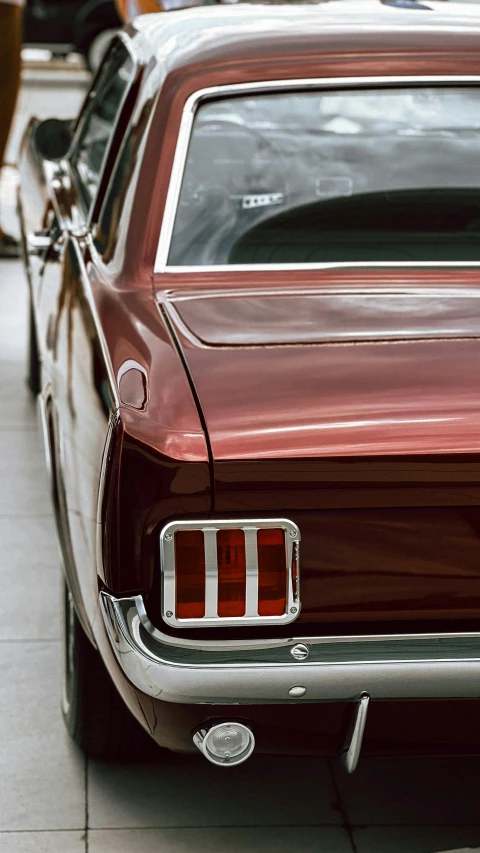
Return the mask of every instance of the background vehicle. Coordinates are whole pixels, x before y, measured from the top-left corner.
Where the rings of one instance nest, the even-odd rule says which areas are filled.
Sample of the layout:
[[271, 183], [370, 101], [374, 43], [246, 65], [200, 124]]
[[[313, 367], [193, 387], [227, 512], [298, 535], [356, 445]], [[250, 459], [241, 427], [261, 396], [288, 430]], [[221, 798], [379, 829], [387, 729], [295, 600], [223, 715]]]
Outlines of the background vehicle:
[[63, 55], [73, 51], [83, 54], [90, 69], [95, 71], [112, 36], [120, 28], [121, 23], [114, 0], [27, 0], [24, 18], [24, 42], [26, 46], [45, 46], [55, 54]]
[[[233, 765], [253, 751], [345, 755], [347, 767], [354, 770], [363, 741], [368, 754], [420, 749], [427, 752], [480, 751], [478, 724], [480, 585], [479, 363], [480, 211], [477, 186], [480, 16], [403, 9], [361, 2], [315, 6], [206, 8], [141, 17], [114, 41], [73, 131], [61, 122], [33, 124], [23, 143], [20, 210], [31, 296], [30, 388], [40, 393], [55, 512], [65, 571], [65, 716], [70, 733], [90, 752], [109, 754], [132, 741], [117, 693], [158, 744], [179, 751], [199, 749], [216, 764]], [[445, 735], [444, 721], [454, 712], [456, 723]]]

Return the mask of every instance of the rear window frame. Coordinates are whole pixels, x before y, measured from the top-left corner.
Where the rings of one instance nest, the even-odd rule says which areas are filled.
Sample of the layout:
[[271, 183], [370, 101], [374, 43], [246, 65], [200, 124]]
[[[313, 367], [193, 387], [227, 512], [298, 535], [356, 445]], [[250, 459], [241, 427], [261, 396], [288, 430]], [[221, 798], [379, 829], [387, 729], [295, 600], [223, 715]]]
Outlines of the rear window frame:
[[299, 270], [374, 268], [480, 268], [480, 261], [366, 261], [254, 264], [173, 265], [168, 262], [181, 190], [196, 113], [204, 102], [223, 99], [231, 95], [268, 94], [289, 91], [323, 90], [328, 91], [357, 91], [363, 89], [373, 89], [420, 88], [426, 86], [445, 88], [471, 87], [480, 88], [480, 75], [455, 75], [381, 76], [371, 77], [312, 78], [243, 83], [205, 88], [195, 92], [185, 102], [177, 141], [153, 270], [153, 274], [216, 273], [261, 272]]

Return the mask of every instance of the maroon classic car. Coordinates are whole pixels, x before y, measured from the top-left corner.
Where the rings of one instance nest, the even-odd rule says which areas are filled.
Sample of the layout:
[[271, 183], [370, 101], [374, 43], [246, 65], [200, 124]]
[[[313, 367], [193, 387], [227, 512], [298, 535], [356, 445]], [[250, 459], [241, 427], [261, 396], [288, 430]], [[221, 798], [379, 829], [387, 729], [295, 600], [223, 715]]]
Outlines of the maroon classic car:
[[31, 300], [29, 385], [39, 396], [65, 582], [65, 665], [63, 711], [69, 732], [91, 754], [113, 755], [132, 748], [142, 725], [160, 746], [181, 752], [199, 750], [216, 765], [233, 766], [257, 751], [341, 755], [350, 772], [363, 754], [480, 752], [480, 10], [445, 3], [387, 4], [371, 1], [297, 6], [222, 6], [143, 16], [115, 39], [75, 123], [32, 122], [24, 140], [19, 203]]

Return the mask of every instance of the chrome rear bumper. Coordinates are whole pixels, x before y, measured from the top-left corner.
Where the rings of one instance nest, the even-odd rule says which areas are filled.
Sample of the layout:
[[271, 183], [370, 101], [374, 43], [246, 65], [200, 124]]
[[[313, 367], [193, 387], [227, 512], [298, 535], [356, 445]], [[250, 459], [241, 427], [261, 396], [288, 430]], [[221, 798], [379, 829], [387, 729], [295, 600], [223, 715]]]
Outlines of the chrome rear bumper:
[[[142, 692], [169, 702], [223, 704], [267, 704], [303, 702], [354, 701], [366, 693], [373, 699], [480, 698], [480, 636], [476, 634], [458, 634], [349, 638], [304, 638], [248, 643], [237, 641], [231, 643], [188, 641], [162, 634], [150, 622], [145, 611], [142, 597], [116, 598], [102, 591], [100, 602], [105, 625], [116, 656], [125, 675]], [[304, 659], [295, 659], [294, 652], [301, 642]]]

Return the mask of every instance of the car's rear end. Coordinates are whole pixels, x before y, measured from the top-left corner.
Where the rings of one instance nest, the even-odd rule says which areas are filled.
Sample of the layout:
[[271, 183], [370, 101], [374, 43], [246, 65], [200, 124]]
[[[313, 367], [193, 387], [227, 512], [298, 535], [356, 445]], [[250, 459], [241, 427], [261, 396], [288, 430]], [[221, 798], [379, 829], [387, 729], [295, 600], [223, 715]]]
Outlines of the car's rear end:
[[[460, 67], [460, 53], [440, 54], [458, 32], [425, 39], [428, 62], [420, 59], [418, 31], [411, 57], [404, 28], [396, 53], [393, 25], [386, 37], [390, 52], [377, 56], [377, 74], [359, 74], [353, 58], [354, 32], [335, 34], [351, 64], [340, 72], [340, 49], [317, 70], [293, 80], [287, 54], [278, 80], [273, 65], [261, 80], [250, 65], [242, 81], [193, 90], [184, 101], [156, 259], [154, 285], [159, 318], [184, 367], [206, 439], [209, 480], [193, 474], [192, 462], [172, 465], [168, 496], [152, 485], [156, 510], [137, 514], [148, 455], [126, 444], [115, 507], [108, 506], [138, 570], [130, 589], [105, 584], [101, 603], [113, 648], [127, 678], [156, 705], [181, 704], [184, 716], [182, 746], [188, 748], [189, 736], [210, 759], [229, 764], [250, 755], [249, 729], [263, 751], [339, 752], [349, 720], [350, 770], [358, 758], [369, 703], [365, 748], [371, 753], [401, 750], [478, 750], [475, 720], [480, 670], [480, 462], [478, 373], [480, 368], [478, 134], [479, 77]], [[238, 754], [225, 757], [227, 737], [238, 738]], [[296, 49], [305, 65], [308, 51], [296, 31]]]

